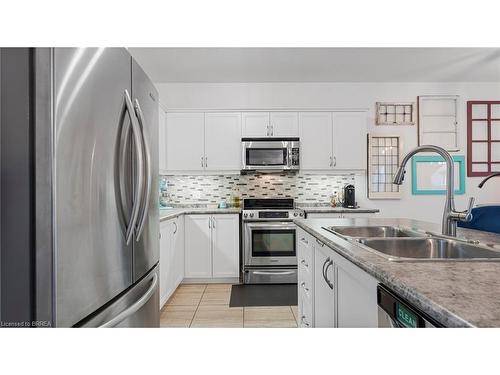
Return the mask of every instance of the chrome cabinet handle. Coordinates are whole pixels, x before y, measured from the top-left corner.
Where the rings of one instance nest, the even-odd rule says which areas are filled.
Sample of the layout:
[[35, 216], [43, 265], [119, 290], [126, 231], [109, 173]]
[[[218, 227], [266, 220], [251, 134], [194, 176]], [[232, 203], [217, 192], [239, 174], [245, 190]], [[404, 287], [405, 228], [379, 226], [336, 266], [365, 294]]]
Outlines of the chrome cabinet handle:
[[215, 218], [214, 217], [210, 218], [212, 219], [212, 228], [213, 228], [217, 227], [215, 225]]
[[137, 149], [136, 154], [137, 173], [136, 180], [136, 186], [130, 223], [125, 237], [127, 246], [129, 244], [135, 229], [141, 203], [141, 199], [143, 194], [144, 169], [144, 153], [142, 143], [142, 137], [140, 127], [135, 116], [135, 111], [129, 94], [127, 90], [125, 90], [124, 95], [127, 108], [131, 122], [131, 126], [134, 139], [134, 144]]
[[334, 162], [333, 165], [335, 168], [337, 164], [337, 160], [335, 155], [333, 158]]
[[323, 277], [328, 286], [333, 290], [333, 286], [332, 282], [328, 279], [327, 275], [328, 269], [332, 264], [333, 266], [333, 260], [330, 260], [329, 256], [325, 261], [323, 265]]
[[301, 241], [304, 242], [306, 244], [308, 244], [309, 243], [307, 239], [303, 237], [302, 236]]
[[208, 222], [208, 228], [211, 228], [211, 217], [209, 217]]
[[330, 161], [329, 166], [332, 167], [333, 165], [333, 159], [331, 155], [329, 158]]
[[301, 261], [301, 265], [302, 263], [307, 269], [309, 266], [303, 258]]
[[306, 292], [309, 292], [309, 288], [307, 288], [305, 282], [303, 282], [302, 281], [301, 286]]
[[156, 272], [153, 277], [151, 285], [145, 293], [136, 302], [116, 316], [107, 322], [98, 327], [101, 328], [108, 328], [113, 327], [117, 325], [127, 318], [132, 315], [146, 304], [154, 293], [158, 283], [158, 277]]
[[303, 315], [301, 317], [301, 323], [307, 327], [311, 326], [310, 325], [306, 320], [306, 317], [307, 316]]
[[149, 204], [151, 193], [152, 182], [151, 161], [151, 155], [150, 150], [147, 139], [145, 135], [145, 127], [146, 123], [138, 100], [135, 99], [134, 105], [137, 116], [141, 130], [142, 138], [145, 154], [146, 183], [144, 200], [142, 206], [142, 214], [140, 219], [138, 225], [136, 232], [136, 241], [138, 242], [143, 231], [149, 209]]
[[204, 158], [202, 155], [201, 160], [201, 166], [203, 169], [204, 165]]
[[174, 220], [173, 224], [175, 225], [175, 231], [172, 233], [175, 235], [177, 233], [178, 227], [176, 222]]
[[209, 158], [205, 157], [205, 167], [208, 167], [208, 159]]
[[322, 247], [324, 246], [324, 243], [323, 243], [317, 239], [316, 238], [316, 242]]

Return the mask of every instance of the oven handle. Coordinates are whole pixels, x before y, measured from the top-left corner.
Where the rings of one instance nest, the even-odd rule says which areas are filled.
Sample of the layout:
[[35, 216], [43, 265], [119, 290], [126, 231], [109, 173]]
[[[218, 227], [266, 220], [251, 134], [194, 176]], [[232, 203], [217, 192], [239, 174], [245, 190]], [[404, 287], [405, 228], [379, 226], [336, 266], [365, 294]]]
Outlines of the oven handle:
[[280, 229], [297, 229], [296, 225], [292, 222], [265, 222], [267, 223], [259, 222], [245, 222], [244, 225], [248, 228], [258, 228], [263, 229], [261, 228]]
[[253, 271], [253, 274], [260, 275], [290, 275], [295, 273], [295, 271]]

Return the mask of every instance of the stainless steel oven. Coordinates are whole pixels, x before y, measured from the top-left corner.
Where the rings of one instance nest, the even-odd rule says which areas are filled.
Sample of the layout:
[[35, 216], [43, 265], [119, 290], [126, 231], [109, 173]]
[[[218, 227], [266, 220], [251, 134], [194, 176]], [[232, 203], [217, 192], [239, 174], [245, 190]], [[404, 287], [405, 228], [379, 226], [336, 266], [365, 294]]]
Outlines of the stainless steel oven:
[[296, 254], [296, 225], [292, 222], [248, 222], [244, 224], [245, 235], [244, 239], [245, 243], [245, 265], [250, 266], [282, 266], [297, 265]]
[[293, 199], [244, 199], [244, 207], [242, 215], [243, 224], [242, 228], [244, 264], [244, 283], [297, 283], [296, 233], [296, 227], [292, 219], [296, 217], [303, 217], [303, 212], [294, 208]]
[[242, 138], [242, 170], [299, 170], [300, 164], [300, 143], [299, 138]]

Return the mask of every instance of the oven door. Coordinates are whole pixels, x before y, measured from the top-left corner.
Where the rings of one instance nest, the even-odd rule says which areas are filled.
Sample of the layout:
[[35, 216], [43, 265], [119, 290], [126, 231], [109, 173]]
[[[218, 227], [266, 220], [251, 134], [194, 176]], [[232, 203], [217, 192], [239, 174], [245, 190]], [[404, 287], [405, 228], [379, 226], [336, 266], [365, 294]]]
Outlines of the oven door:
[[245, 266], [291, 266], [297, 264], [296, 253], [296, 226], [291, 222], [246, 222], [244, 225], [245, 236], [244, 240]]
[[287, 141], [278, 142], [276, 141], [244, 141], [242, 144], [242, 151], [243, 169], [252, 170], [280, 170], [289, 168], [289, 146]]

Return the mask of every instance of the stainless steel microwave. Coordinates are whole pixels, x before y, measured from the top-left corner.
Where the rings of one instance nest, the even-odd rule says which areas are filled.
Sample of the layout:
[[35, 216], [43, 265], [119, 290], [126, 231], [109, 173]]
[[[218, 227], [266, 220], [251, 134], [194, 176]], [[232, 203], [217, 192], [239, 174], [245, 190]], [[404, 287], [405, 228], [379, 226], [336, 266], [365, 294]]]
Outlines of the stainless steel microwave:
[[300, 166], [300, 143], [299, 138], [242, 138], [242, 170], [299, 170]]

